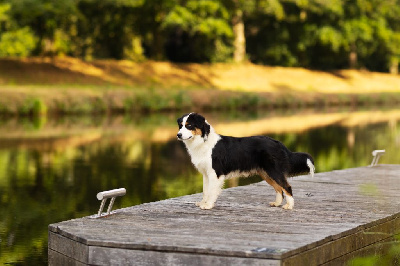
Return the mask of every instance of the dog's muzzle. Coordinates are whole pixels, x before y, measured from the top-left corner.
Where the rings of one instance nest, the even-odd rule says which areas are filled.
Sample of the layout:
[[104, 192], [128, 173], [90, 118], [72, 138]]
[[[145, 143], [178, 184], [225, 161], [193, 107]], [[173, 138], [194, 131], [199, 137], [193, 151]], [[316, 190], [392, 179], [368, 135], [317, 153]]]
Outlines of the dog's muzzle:
[[187, 140], [192, 138], [192, 136], [188, 137], [190, 138], [184, 139], [182, 137], [182, 133], [178, 133], [177, 136], [178, 140], [183, 140], [181, 141]]

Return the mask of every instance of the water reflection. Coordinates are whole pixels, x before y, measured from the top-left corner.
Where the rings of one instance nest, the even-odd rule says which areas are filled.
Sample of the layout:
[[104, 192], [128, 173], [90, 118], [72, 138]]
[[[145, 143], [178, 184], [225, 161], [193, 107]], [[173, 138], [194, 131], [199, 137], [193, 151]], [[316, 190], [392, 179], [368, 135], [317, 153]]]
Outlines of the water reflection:
[[[180, 114], [158, 114], [160, 115], [119, 117], [73, 117], [46, 120], [10, 119], [0, 121], [0, 264], [30, 265], [47, 263], [47, 224], [97, 213], [99, 203], [95, 196], [99, 191], [122, 187], [127, 188], [127, 195], [116, 201], [115, 208], [119, 208], [202, 191], [202, 178], [192, 166], [182, 143], [175, 140], [176, 129], [175, 120]], [[306, 151], [314, 155], [318, 172], [368, 165], [371, 160], [371, 151], [375, 149], [387, 149], [387, 154], [381, 158], [381, 163], [400, 163], [400, 155], [398, 151], [400, 144], [400, 110], [372, 111], [316, 113], [311, 111], [293, 114], [252, 113], [248, 114], [208, 114], [207, 118], [219, 133], [237, 135], [266, 134], [283, 142], [292, 150]], [[248, 179], [232, 180], [227, 182], [227, 186], [242, 185], [262, 180], [256, 177]]]

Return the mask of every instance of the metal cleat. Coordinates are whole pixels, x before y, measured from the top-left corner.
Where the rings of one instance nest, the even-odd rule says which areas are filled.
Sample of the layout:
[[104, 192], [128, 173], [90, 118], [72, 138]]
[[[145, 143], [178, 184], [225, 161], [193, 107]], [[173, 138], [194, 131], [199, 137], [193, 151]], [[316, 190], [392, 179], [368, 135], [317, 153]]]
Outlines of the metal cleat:
[[[97, 198], [98, 200], [102, 200], [98, 214], [96, 215], [91, 216], [90, 218], [99, 218], [104, 217], [110, 215], [110, 213], [116, 197], [120, 196], [124, 196], [126, 193], [126, 189], [124, 188], [118, 188], [120, 189], [115, 189], [107, 191], [100, 192], [97, 194]], [[111, 198], [106, 214], [103, 215], [102, 212], [106, 202], [108, 198]]]
[[385, 150], [374, 150], [372, 153], [373, 157], [374, 156], [372, 161], [370, 167], [376, 166], [377, 165], [379, 160], [381, 156], [385, 154]]

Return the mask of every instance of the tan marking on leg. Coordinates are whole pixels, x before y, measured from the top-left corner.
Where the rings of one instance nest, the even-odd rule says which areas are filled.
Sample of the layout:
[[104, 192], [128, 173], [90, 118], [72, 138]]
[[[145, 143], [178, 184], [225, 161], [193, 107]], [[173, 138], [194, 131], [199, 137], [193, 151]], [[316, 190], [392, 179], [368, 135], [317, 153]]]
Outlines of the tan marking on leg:
[[275, 189], [276, 193], [276, 198], [274, 202], [271, 202], [269, 203], [271, 207], [277, 207], [281, 205], [283, 198], [282, 194], [283, 188], [279, 185], [271, 178], [266, 174], [264, 173], [260, 173], [261, 177], [270, 185]]
[[267, 175], [265, 174], [261, 174], [261, 177], [270, 185], [276, 190], [274, 191], [281, 192], [282, 192], [283, 188], [279, 185], [271, 178]]

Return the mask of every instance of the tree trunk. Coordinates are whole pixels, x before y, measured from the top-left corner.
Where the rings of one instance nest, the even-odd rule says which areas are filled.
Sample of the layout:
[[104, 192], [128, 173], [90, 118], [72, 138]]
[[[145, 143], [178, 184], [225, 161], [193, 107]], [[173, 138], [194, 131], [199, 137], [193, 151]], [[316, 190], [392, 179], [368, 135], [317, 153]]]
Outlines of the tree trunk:
[[397, 75], [399, 72], [398, 73], [399, 67], [399, 62], [398, 58], [393, 58], [391, 61], [390, 69], [389, 69], [391, 74]]
[[238, 9], [236, 9], [233, 16], [232, 20], [234, 37], [234, 62], [235, 62], [239, 63], [244, 61], [246, 56], [246, 45], [245, 34], [244, 29], [243, 14], [242, 10]]
[[152, 39], [151, 42], [151, 55], [150, 57], [155, 60], [163, 60], [164, 58], [164, 37], [162, 33], [161, 25], [164, 18], [165, 17], [164, 6], [163, 7], [164, 2], [162, 1], [149, 1], [150, 5], [151, 11], [150, 13], [153, 19], [151, 26]]
[[151, 46], [152, 59], [157, 60], [162, 60], [163, 58], [164, 51], [163, 48], [164, 43], [163, 42], [163, 37], [160, 30], [159, 25], [156, 25], [152, 33], [153, 34], [152, 38], [152, 48]]
[[350, 48], [349, 61], [349, 67], [352, 69], [356, 69], [358, 65], [357, 49], [355, 43], [352, 43]]

